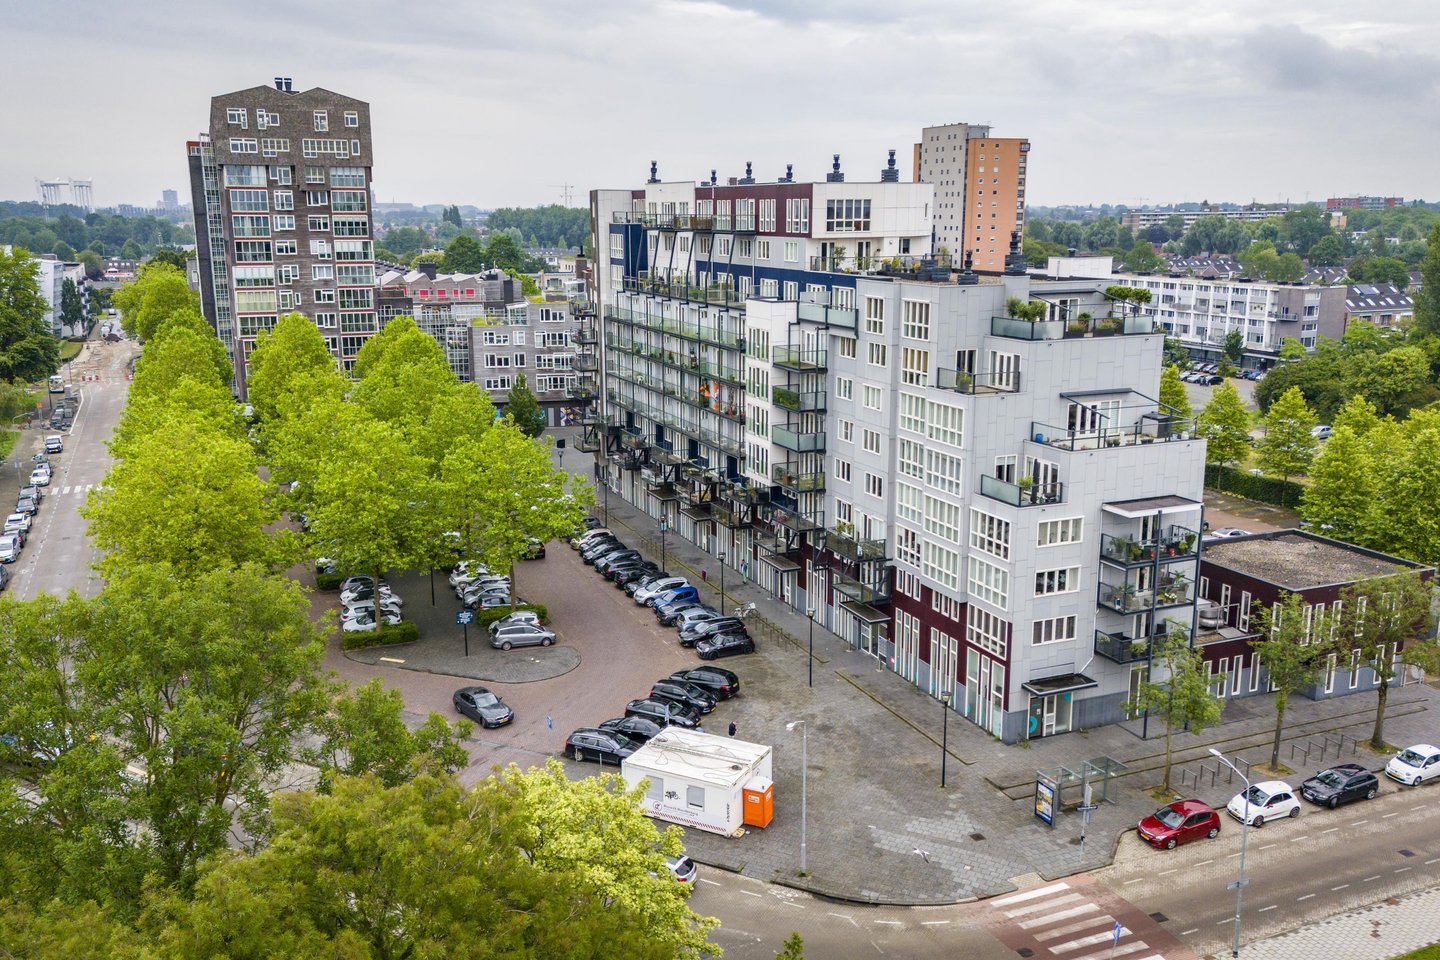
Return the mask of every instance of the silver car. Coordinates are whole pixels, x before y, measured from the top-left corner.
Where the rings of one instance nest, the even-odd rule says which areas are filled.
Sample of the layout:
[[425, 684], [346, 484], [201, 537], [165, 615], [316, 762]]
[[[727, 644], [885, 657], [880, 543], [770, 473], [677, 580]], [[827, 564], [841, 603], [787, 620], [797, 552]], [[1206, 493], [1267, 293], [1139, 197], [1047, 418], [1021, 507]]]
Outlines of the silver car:
[[533, 624], [523, 623], [511, 623], [503, 625], [492, 625], [490, 642], [492, 647], [503, 650], [509, 650], [513, 647], [535, 645], [548, 646], [555, 642], [555, 633], [547, 628]]
[[20, 549], [19, 537], [14, 534], [8, 534], [0, 537], [0, 563], [12, 563], [18, 560]]

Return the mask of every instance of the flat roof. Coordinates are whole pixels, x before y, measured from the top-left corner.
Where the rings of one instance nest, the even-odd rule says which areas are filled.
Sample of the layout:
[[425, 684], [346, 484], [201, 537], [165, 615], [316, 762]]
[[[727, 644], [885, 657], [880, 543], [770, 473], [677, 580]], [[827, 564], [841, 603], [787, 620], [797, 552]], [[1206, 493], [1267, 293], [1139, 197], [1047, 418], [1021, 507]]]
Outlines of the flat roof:
[[1136, 518], [1164, 512], [1186, 511], [1198, 509], [1203, 506], [1200, 502], [1176, 495], [1162, 496], [1103, 503], [1103, 509], [1108, 512], [1129, 518]]
[[646, 770], [669, 773], [692, 780], [724, 786], [734, 786], [749, 780], [757, 764], [772, 752], [769, 746], [670, 725], [646, 742], [627, 759], [627, 763]]
[[1228, 539], [1205, 544], [1202, 556], [1205, 563], [1212, 563], [1293, 591], [1352, 582], [1363, 579], [1429, 569], [1413, 562], [1298, 530], [1288, 530]]

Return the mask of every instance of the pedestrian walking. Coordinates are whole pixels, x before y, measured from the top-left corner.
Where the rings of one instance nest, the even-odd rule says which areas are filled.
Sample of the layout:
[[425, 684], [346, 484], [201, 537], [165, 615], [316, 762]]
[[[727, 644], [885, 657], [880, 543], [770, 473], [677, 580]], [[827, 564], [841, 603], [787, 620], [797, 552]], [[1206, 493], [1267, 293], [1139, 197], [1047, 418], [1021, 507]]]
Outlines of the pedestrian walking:
[[748, 581], [748, 570], [749, 572], [748, 560], [742, 560], [740, 566], [740, 570], [742, 577], [742, 581]]
[[702, 568], [700, 573], [702, 582], [708, 582], [708, 573], [706, 569]]
[[728, 726], [728, 735], [731, 737], [735, 737], [737, 732], [737, 723], [732, 720]]

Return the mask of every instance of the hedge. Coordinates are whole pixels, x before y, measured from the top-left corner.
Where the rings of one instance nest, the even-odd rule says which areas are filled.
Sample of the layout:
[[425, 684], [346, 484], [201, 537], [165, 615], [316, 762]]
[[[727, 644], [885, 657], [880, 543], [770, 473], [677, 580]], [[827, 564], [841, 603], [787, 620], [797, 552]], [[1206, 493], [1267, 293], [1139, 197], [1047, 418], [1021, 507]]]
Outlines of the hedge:
[[1287, 507], [1298, 506], [1304, 487], [1297, 482], [1256, 475], [1231, 467], [1211, 464], [1206, 466], [1204, 486], [1256, 501]]
[[316, 588], [320, 591], [333, 591], [338, 590], [345, 579], [347, 575], [340, 573], [317, 573], [316, 578]]
[[[487, 628], [491, 623], [512, 612], [510, 607], [497, 607], [483, 610], [477, 610], [474, 625], [480, 628]], [[531, 611], [536, 613], [542, 623], [548, 622], [548, 610], [544, 605], [527, 603], [515, 605], [514, 612]]]
[[414, 642], [419, 639], [418, 625], [411, 621], [403, 621], [394, 625], [382, 624], [378, 630], [366, 632], [345, 632], [343, 638], [343, 648], [349, 650]]

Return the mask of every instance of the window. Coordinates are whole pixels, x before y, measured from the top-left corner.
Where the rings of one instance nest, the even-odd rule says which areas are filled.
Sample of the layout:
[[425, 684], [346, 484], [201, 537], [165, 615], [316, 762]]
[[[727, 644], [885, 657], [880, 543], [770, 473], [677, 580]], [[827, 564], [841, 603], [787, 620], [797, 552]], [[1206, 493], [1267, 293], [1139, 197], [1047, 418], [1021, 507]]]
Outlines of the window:
[[358, 128], [359, 124], [358, 111], [344, 111], [344, 125], [348, 128]]
[[1079, 517], [1044, 521], [1039, 524], [1037, 532], [1037, 547], [1044, 547], [1069, 543], [1078, 543], [1082, 540], [1083, 518]]
[[264, 138], [260, 140], [260, 149], [263, 155], [269, 157], [274, 157], [281, 153], [288, 153], [290, 150], [290, 142], [288, 138]]
[[229, 149], [231, 153], [240, 154], [252, 154], [259, 153], [258, 140], [254, 138], [229, 138]]
[[896, 488], [897, 515], [901, 518], [918, 524], [923, 522], [923, 504], [924, 498], [921, 490], [906, 483], [897, 481]]
[[785, 241], [784, 246], [784, 260], [787, 262], [799, 262], [800, 257], [798, 241]]
[[842, 358], [855, 359], [857, 355], [857, 339], [853, 337], [836, 337], [837, 349], [837, 355]]
[[991, 612], [977, 607], [972, 604], [968, 608], [967, 625], [967, 640], [972, 646], [989, 652], [1001, 658], [1006, 657], [1007, 637], [1009, 623]]
[[932, 401], [928, 403], [928, 426], [927, 435], [930, 439], [960, 447], [963, 439], [963, 408], [950, 406]]
[[334, 269], [333, 265], [327, 264], [313, 264], [311, 268], [312, 274], [311, 279], [317, 281], [323, 280], [328, 281], [334, 279]]
[[277, 165], [269, 167], [269, 175], [271, 180], [281, 185], [289, 185], [293, 183], [292, 169], [288, 166]]
[[487, 377], [484, 382], [485, 388], [489, 390], [509, 390], [512, 384], [512, 377], [507, 376]]
[[877, 411], [882, 410], [882, 392], [880, 387], [867, 384], [863, 386], [863, 404], [865, 408]]
[[328, 206], [330, 199], [330, 195], [328, 191], [319, 190], [321, 191], [306, 191], [306, 205], [312, 207], [319, 207]]
[[897, 444], [897, 469], [900, 474], [920, 480], [924, 478], [924, 461], [925, 451], [923, 445], [912, 440], [900, 439]]
[[313, 124], [315, 132], [328, 132], [328, 115], [326, 111], [315, 111], [313, 115]]
[[836, 395], [838, 399], [849, 400], [853, 400], [853, 379], [845, 377], [835, 377], [836, 391]]
[[311, 232], [329, 232], [331, 221], [329, 216], [321, 216], [311, 216], [307, 217], [307, 229]]
[[796, 301], [799, 297], [799, 286], [798, 282], [788, 281], [783, 282], [783, 299], [789, 301]]
[[233, 213], [262, 213], [268, 211], [268, 192], [262, 189], [231, 189], [229, 193], [230, 205]]
[[922, 543], [922, 558], [921, 569], [923, 575], [932, 579], [951, 589], [957, 589], [959, 585], [959, 572], [960, 560], [958, 552], [927, 540]]
[[326, 169], [322, 166], [305, 166], [305, 182], [308, 184], [318, 184], [322, 185], [326, 183]]
[[838, 432], [838, 439], [845, 442], [853, 442], [853, 434], [854, 422], [844, 419], [837, 420]]
[[703, 810], [705, 807], [705, 790], [703, 786], [693, 786], [687, 786], [686, 794], [687, 806], [693, 810]]
[[360, 216], [335, 216], [333, 220], [333, 231], [336, 237], [368, 237], [370, 232], [368, 217]]
[[871, 342], [867, 344], [867, 361], [870, 366], [885, 367], [888, 363], [888, 346], [883, 343]]
[[1010, 557], [1011, 523], [1008, 521], [973, 508], [970, 512], [970, 547], [1007, 561]]
[[962, 458], [932, 450], [926, 450], [926, 471], [925, 478], [927, 485], [944, 492], [958, 496], [963, 493], [963, 462]]
[[930, 325], [930, 304], [926, 302], [906, 300], [902, 304], [903, 311], [902, 326], [902, 336], [908, 339], [928, 341]]
[[865, 330], [866, 334], [883, 335], [884, 331], [884, 302], [882, 298], [866, 296], [865, 301]]
[[1008, 604], [1009, 574], [1005, 569], [972, 555], [969, 559], [969, 568], [968, 591], [971, 597], [983, 600], [1001, 609], [1006, 609]]
[[237, 289], [251, 287], [269, 287], [275, 285], [275, 268], [270, 266], [235, 267], [232, 273], [233, 284]]
[[756, 248], [755, 259], [761, 261], [768, 261], [771, 256], [771, 242], [767, 239], [760, 239], [756, 241]]
[[923, 387], [928, 385], [929, 351], [907, 347], [902, 348], [901, 380], [903, 384]]
[[759, 222], [758, 229], [762, 232], [774, 232], [776, 228], [776, 201], [772, 199], [759, 201]]
[[1071, 567], [1049, 570], [1037, 571], [1035, 578], [1035, 596], [1044, 596], [1062, 593], [1074, 592], [1078, 590], [1079, 572], [1079, 567]]
[[267, 263], [272, 261], [272, 246], [269, 240], [238, 240], [235, 244], [235, 259], [237, 263]]
[[349, 212], [353, 213], [366, 211], [368, 206], [366, 193], [362, 190], [336, 190], [331, 193], [331, 208], [336, 212]]
[[227, 123], [234, 125], [237, 124], [244, 129], [248, 128], [248, 111], [244, 108], [227, 108]]
[[315, 238], [311, 237], [309, 241], [309, 250], [310, 256], [320, 259], [330, 259], [332, 255], [329, 240], [321, 238]]
[[787, 199], [786, 204], [786, 233], [808, 234], [809, 228], [810, 200], [806, 199]]
[[897, 527], [896, 544], [896, 559], [900, 562], [916, 567], [920, 566], [920, 557], [919, 538], [917, 532], [901, 527]]
[[292, 191], [286, 190], [276, 190], [274, 196], [274, 209], [278, 211], [289, 211], [294, 209], [294, 196]]
[[296, 226], [296, 217], [291, 213], [290, 215], [275, 215], [272, 219], [272, 226], [274, 231], [293, 231]]
[[835, 479], [849, 483], [851, 479], [851, 466], [850, 461], [837, 457], [835, 460]]
[[962, 512], [960, 504], [926, 495], [924, 499], [925, 527], [926, 532], [953, 543], [959, 543]]
[[330, 169], [329, 183], [332, 187], [343, 188], [365, 188], [364, 170], [360, 167], [337, 166]]
[[832, 232], [861, 232], [870, 230], [871, 201], [867, 199], [849, 199], [827, 199], [826, 230]]
[[925, 401], [924, 397], [901, 392], [900, 397], [900, 403], [899, 426], [903, 429], [922, 434], [925, 432]]
[[[743, 238], [738, 241], [737, 257], [748, 259], [752, 258], [753, 254], [753, 241], [747, 238]], [[685, 242], [687, 238], [681, 237], [681, 250], [684, 251], [688, 249]]]
[[292, 256], [297, 255], [298, 249], [297, 241], [294, 239], [286, 239], [282, 240], [276, 240], [274, 246], [274, 252], [276, 256], [284, 255], [288, 255]]
[[862, 430], [862, 448], [867, 452], [877, 454], [881, 454], [881, 437], [878, 431], [867, 428]]
[[1071, 615], [1035, 621], [1032, 626], [1032, 645], [1038, 645], [1073, 640], [1076, 636], [1076, 619], [1075, 615]]
[[314, 301], [317, 303], [336, 303], [336, 291], [333, 289], [318, 289], [314, 291]]
[[879, 498], [883, 498], [883, 478], [878, 475], [867, 473], [865, 475], [865, 491], [872, 496]]

